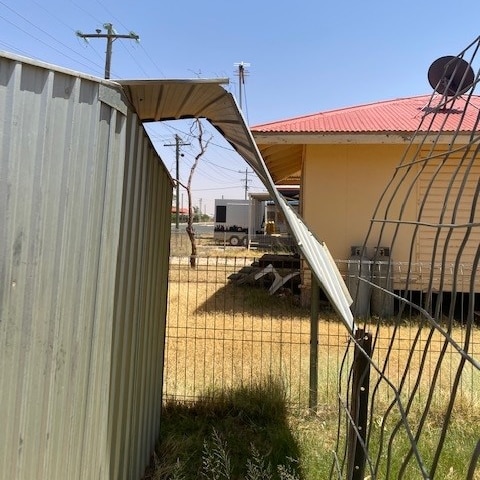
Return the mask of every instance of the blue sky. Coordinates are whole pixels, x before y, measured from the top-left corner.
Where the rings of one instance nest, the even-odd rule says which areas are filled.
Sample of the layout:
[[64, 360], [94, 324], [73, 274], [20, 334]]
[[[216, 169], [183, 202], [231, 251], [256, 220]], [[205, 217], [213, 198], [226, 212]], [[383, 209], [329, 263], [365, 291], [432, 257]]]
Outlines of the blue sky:
[[[295, 2], [264, 0], [235, 2], [211, 0], [198, 1], [48, 0], [0, 0], [0, 49], [103, 78], [106, 42], [102, 39], [92, 39], [87, 43], [76, 36], [75, 32], [91, 33], [111, 22], [119, 35], [135, 31], [141, 41], [118, 40], [113, 43], [111, 78], [206, 78], [227, 77], [231, 80], [227, 88], [239, 99], [237, 62], [249, 63], [242, 99], [244, 114], [251, 125], [360, 104], [430, 93], [427, 77], [428, 66], [438, 57], [457, 54], [479, 35], [480, 2], [473, 0], [446, 1], [442, 0], [364, 1], [341, 1], [302, 0]], [[213, 198], [244, 198], [246, 164], [219, 138], [215, 137], [195, 176], [193, 187], [194, 203], [208, 213], [213, 213]], [[167, 167], [174, 176], [175, 148], [164, 144], [173, 143], [175, 133], [191, 146], [184, 146], [179, 178], [185, 183], [195, 152], [195, 142], [189, 135], [188, 125], [176, 122], [165, 126], [151, 125], [148, 130]], [[264, 190], [261, 184], [253, 175], [247, 174], [249, 191]]]

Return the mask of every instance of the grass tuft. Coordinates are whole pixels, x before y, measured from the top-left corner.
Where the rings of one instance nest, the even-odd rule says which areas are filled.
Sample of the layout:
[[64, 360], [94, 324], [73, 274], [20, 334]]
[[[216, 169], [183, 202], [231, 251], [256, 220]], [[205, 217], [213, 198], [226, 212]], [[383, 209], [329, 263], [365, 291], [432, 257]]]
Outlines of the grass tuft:
[[204, 442], [202, 454], [202, 467], [201, 474], [203, 478], [210, 480], [230, 480], [232, 473], [231, 463], [226, 441], [222, 439], [214, 426], [211, 438], [211, 440], [205, 439]]
[[242, 386], [223, 391], [211, 390], [194, 403], [166, 403], [163, 410], [160, 437], [156, 453], [155, 471], [162, 472], [162, 477], [151, 476], [150, 478], [181, 479], [185, 480], [203, 478], [223, 480], [246, 478], [250, 480], [272, 479], [278, 480], [300, 479], [300, 468], [298, 462], [290, 461], [299, 457], [298, 446], [289, 426], [285, 390], [281, 381], [270, 378], [249, 386]]

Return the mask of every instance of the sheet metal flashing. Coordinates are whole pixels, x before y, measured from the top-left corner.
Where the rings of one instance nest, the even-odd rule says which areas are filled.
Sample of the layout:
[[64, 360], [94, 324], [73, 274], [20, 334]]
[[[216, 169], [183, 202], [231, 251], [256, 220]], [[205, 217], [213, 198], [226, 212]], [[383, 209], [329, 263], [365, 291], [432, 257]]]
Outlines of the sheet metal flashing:
[[83, 79], [88, 80], [107, 85], [111, 87], [116, 85], [116, 82], [92, 75], [80, 72], [63, 67], [27, 57], [11, 53], [6, 51], [0, 50], [0, 57], [6, 58], [15, 61], [32, 66], [43, 68], [52, 71], [61, 73]]
[[354, 319], [350, 308], [352, 300], [339, 271], [324, 242], [318, 240], [296, 212], [292, 209], [276, 187], [250, 131], [233, 95], [221, 86], [222, 81], [193, 79], [189, 80], [122, 80], [117, 82], [123, 87], [125, 94], [141, 121], [147, 122], [184, 119], [189, 118], [205, 118], [217, 129], [256, 173], [283, 213], [301, 252], [316, 278], [349, 331], [355, 331]]

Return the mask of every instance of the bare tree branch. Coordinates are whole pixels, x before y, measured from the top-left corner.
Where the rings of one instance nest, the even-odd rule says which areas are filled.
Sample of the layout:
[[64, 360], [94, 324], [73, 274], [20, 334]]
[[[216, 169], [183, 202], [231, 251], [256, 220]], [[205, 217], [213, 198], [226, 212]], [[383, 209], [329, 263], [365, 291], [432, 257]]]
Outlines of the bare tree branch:
[[192, 182], [195, 171], [201, 158], [205, 153], [213, 137], [212, 135], [207, 139], [205, 141], [203, 126], [199, 118], [198, 118], [191, 124], [190, 133], [197, 139], [199, 150], [195, 157], [193, 164], [190, 170], [189, 176], [186, 187], [188, 202], [188, 220], [186, 230], [190, 240], [191, 244], [190, 267], [195, 268], [196, 266], [197, 247], [193, 225], [193, 218], [194, 214], [193, 209], [193, 205], [191, 191]]

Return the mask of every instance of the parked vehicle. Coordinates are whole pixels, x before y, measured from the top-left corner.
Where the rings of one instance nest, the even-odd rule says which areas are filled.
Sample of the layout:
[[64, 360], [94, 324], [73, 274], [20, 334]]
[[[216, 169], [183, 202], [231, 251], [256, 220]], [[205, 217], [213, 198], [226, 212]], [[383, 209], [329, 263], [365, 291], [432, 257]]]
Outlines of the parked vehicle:
[[[214, 240], [224, 245], [241, 246], [252, 248], [273, 245], [290, 245], [292, 239], [288, 231], [285, 219], [278, 208], [271, 199], [270, 195], [266, 193], [249, 193], [249, 200], [229, 199], [215, 199], [214, 226]], [[292, 205], [296, 208], [299, 202], [292, 201]]]
[[248, 200], [228, 199], [215, 199], [214, 226], [214, 238], [216, 242], [237, 246], [241, 245], [248, 246], [249, 216], [249, 207], [250, 205]]

